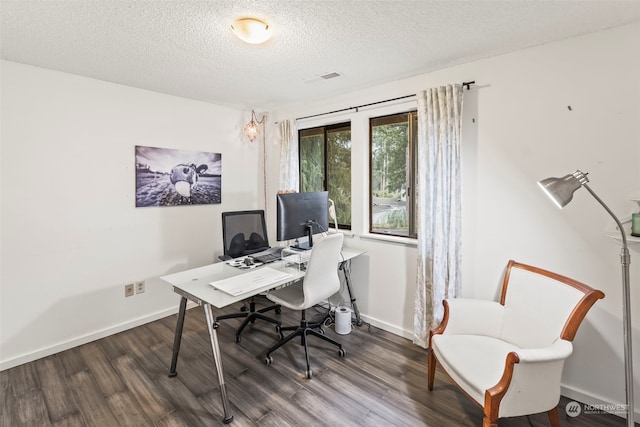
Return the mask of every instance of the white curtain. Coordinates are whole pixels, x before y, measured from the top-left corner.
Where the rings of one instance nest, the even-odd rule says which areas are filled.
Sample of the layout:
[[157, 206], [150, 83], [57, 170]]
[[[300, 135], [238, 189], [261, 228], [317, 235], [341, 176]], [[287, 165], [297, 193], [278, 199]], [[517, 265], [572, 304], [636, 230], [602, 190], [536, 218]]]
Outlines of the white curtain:
[[462, 85], [456, 84], [426, 90], [418, 94], [418, 172], [417, 195], [418, 222], [417, 226], [418, 240], [418, 266], [414, 318], [414, 331], [413, 342], [423, 347], [427, 348], [429, 330], [437, 326], [443, 318], [443, 299], [458, 297], [461, 280], [461, 205], [460, 148], [462, 97]]
[[298, 150], [297, 129], [291, 129], [291, 125], [289, 120], [283, 120], [279, 122], [280, 140], [280, 157], [279, 192], [285, 192], [298, 191], [299, 185]]

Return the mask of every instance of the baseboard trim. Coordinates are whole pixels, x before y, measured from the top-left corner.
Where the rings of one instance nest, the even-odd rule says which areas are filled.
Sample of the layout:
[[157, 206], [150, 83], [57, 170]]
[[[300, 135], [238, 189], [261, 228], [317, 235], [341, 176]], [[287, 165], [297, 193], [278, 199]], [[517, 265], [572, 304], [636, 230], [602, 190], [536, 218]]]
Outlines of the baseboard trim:
[[383, 330], [405, 338], [412, 340], [413, 338], [413, 332], [407, 331], [389, 323], [380, 320], [366, 315], [361, 315], [362, 321], [368, 323], [373, 326]]
[[[174, 314], [178, 313], [178, 306], [169, 308], [153, 313], [107, 328], [62, 342], [55, 345], [39, 349], [35, 351], [5, 360], [0, 361], [0, 371], [8, 369], [70, 349], [111, 335], [131, 329]], [[188, 309], [198, 305], [190, 302], [187, 306]]]
[[[363, 314], [361, 314], [361, 319], [364, 323], [368, 323], [373, 326], [383, 330], [408, 339], [413, 340], [413, 334], [411, 331], [407, 331], [389, 323], [380, 320]], [[322, 302], [317, 305], [327, 310], [331, 310], [336, 309], [334, 305], [326, 302]]]

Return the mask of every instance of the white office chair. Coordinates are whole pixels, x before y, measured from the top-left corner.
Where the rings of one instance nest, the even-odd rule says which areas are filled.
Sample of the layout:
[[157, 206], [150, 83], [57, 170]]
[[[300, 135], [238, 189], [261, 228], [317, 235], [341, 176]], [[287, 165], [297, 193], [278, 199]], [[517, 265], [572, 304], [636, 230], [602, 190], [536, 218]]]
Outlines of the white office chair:
[[312, 373], [309, 363], [307, 340], [308, 335], [316, 336], [339, 347], [339, 356], [343, 357], [345, 352], [340, 343], [324, 335], [321, 329], [321, 323], [307, 323], [305, 316], [305, 310], [325, 300], [340, 290], [340, 282], [338, 274], [338, 265], [344, 236], [339, 232], [325, 237], [314, 244], [308, 264], [306, 273], [302, 281], [294, 284], [268, 293], [267, 298], [282, 306], [301, 311], [301, 321], [299, 326], [277, 327], [282, 336], [281, 330], [294, 330], [291, 334], [281, 340], [267, 351], [265, 361], [268, 366], [273, 362], [271, 353], [296, 337], [301, 337], [301, 344], [305, 348], [306, 368], [306, 378], [311, 379]]

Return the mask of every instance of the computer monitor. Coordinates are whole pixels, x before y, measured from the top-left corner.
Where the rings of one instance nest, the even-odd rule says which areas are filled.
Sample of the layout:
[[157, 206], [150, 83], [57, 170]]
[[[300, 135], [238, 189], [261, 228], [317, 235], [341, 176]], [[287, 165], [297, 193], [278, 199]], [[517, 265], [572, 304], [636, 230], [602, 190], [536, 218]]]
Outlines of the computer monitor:
[[259, 252], [269, 248], [269, 243], [266, 228], [264, 210], [248, 210], [244, 211], [240, 211], [222, 212], [222, 219], [224, 255], [228, 257], [234, 258]]
[[283, 241], [308, 237], [308, 242], [304, 243], [298, 242], [297, 247], [301, 249], [310, 249], [313, 245], [313, 234], [327, 231], [329, 223], [328, 214], [328, 191], [318, 192], [286, 193], [277, 195], [277, 241]]

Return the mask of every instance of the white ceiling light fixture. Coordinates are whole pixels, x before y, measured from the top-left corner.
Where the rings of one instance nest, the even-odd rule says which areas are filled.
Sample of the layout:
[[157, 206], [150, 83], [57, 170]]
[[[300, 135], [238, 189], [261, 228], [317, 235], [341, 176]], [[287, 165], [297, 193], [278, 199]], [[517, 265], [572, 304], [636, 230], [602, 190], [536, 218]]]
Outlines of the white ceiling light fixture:
[[272, 36], [272, 32], [268, 24], [257, 19], [251, 18], [237, 19], [231, 26], [231, 29], [238, 38], [247, 43], [254, 44], [259, 44], [265, 42]]

